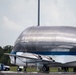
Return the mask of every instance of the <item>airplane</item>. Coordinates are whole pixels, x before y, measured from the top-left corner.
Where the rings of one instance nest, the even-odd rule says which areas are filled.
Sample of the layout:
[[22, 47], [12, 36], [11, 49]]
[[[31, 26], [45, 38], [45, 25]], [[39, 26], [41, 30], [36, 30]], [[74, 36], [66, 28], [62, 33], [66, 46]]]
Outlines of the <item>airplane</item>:
[[[66, 72], [68, 71], [69, 67], [72, 67], [73, 68], [73, 72], [76, 72], [76, 27], [66, 26], [31, 26], [33, 27], [29, 27], [24, 30], [17, 39], [11, 52], [12, 53], [6, 53], [4, 54], [9, 55], [10, 59], [12, 64], [14, 64], [18, 66], [24, 66], [25, 72], [26, 70], [28, 65], [35, 64], [33, 65], [37, 66], [38, 71], [43, 72], [50, 72], [49, 68], [53, 66], [54, 67], [59, 67], [58, 71], [59, 70], [60, 71], [62, 70]], [[22, 69], [18, 68], [19, 71]]]

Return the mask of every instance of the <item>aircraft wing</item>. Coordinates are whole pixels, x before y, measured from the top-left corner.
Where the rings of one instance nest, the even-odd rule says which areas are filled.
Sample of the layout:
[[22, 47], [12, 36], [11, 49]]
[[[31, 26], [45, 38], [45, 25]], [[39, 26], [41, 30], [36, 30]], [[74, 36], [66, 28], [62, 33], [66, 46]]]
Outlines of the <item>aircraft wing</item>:
[[51, 63], [49, 62], [54, 62], [54, 61], [51, 57], [43, 55], [41, 55], [30, 53], [23, 53], [20, 55], [16, 54], [4, 53], [6, 55], [12, 56], [17, 58], [18, 57], [29, 59], [36, 60], [36, 62], [46, 62]]

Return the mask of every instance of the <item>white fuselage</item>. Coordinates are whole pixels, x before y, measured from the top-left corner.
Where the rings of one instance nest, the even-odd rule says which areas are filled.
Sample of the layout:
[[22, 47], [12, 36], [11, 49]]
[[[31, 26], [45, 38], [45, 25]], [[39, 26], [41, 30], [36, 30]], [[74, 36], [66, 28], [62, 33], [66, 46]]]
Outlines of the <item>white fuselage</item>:
[[[47, 56], [43, 55], [42, 54], [42, 58], [45, 60], [49, 60], [48, 57], [50, 57], [54, 60], [56, 61], [54, 62], [58, 62], [54, 64], [57, 65], [59, 63], [64, 64], [62, 65], [67, 64], [66, 66], [73, 67], [74, 66], [75, 68], [76, 64], [76, 56], [72, 55], [45, 55]], [[13, 56], [10, 56], [11, 62], [13, 64], [14, 64], [21, 66], [26, 66], [26, 64], [30, 65], [34, 65], [34, 66], [39, 62], [35, 61], [37, 60], [24, 58], [18, 57], [16, 59], [16, 64], [15, 61], [15, 60]], [[15, 53], [18, 55], [21, 55], [31, 58], [29, 57], [34, 58], [38, 59], [37, 56], [37, 54], [26, 53], [20, 52]], [[50, 65], [53, 64], [52, 62]], [[41, 62], [40, 61], [40, 63], [41, 63]]]

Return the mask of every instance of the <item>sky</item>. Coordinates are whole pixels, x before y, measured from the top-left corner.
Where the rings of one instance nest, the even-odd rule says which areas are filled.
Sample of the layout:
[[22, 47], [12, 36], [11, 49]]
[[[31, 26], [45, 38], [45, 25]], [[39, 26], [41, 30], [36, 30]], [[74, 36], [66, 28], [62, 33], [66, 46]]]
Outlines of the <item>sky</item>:
[[[37, 4], [38, 0], [0, 0], [0, 46], [3, 46], [10, 45], [14, 46], [14, 44], [16, 40], [23, 30], [27, 28], [28, 27], [33, 26], [37, 26]], [[72, 26], [76, 27], [76, 0], [41, 0], [40, 9], [40, 25], [43, 26]]]

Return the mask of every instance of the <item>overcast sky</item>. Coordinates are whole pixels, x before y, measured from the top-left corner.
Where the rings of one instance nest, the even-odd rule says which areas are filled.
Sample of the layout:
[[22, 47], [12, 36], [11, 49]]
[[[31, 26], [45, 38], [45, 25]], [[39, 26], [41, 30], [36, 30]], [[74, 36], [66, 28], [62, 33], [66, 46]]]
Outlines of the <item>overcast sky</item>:
[[[0, 0], [0, 46], [13, 45], [14, 45], [15, 40], [16, 40], [22, 31], [28, 27], [33, 26], [37, 26], [37, 0]], [[76, 0], [41, 0], [41, 26], [76, 26]]]

